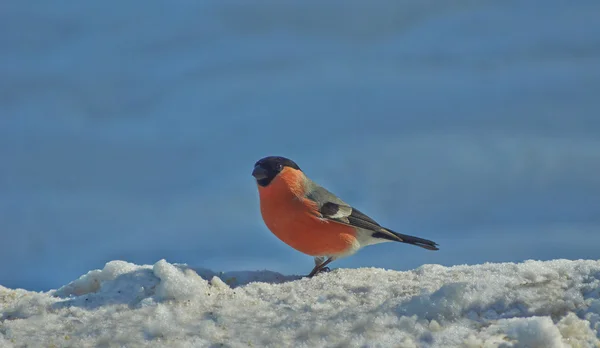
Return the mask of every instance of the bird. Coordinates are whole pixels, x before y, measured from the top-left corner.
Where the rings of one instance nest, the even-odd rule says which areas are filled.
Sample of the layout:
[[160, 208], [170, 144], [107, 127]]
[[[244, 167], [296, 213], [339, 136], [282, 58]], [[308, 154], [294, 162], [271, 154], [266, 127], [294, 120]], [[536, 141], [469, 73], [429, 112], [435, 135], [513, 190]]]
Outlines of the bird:
[[293, 160], [280, 156], [267, 156], [255, 162], [252, 174], [257, 184], [261, 216], [266, 226], [277, 238], [297, 251], [314, 257], [315, 266], [306, 277], [310, 278], [319, 273], [329, 271], [328, 265], [335, 260], [352, 255], [362, 248], [371, 245], [386, 242], [399, 242], [413, 245], [432, 251], [439, 250], [438, 244], [430, 240], [398, 233], [381, 225], [373, 219], [345, 202], [329, 191], [308, 178]]

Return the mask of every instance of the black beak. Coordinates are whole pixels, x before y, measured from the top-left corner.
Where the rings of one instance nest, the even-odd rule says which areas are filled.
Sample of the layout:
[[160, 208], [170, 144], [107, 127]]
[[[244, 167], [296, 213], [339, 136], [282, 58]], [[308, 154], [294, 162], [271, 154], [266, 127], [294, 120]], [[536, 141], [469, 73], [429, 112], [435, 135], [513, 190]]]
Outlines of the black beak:
[[267, 172], [265, 169], [260, 166], [255, 166], [253, 171], [252, 172], [252, 176], [253, 176], [257, 179], [255, 180], [260, 180], [264, 179], [268, 177]]

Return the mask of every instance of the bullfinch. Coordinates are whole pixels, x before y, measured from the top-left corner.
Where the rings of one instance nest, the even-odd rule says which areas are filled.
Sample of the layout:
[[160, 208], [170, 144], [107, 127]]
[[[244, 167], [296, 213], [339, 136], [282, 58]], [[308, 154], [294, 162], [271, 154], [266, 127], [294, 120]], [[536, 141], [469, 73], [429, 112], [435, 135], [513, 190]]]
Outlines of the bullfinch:
[[326, 266], [333, 261], [353, 254], [363, 247], [384, 242], [400, 242], [414, 245], [430, 250], [438, 250], [437, 242], [395, 232], [382, 226], [371, 218], [345, 202], [307, 177], [295, 162], [287, 158], [278, 156], [269, 156], [256, 161], [252, 174], [256, 181], [259, 194], [261, 215], [268, 229], [279, 239], [298, 251], [314, 257], [315, 266], [307, 277], [311, 277], [322, 271], [328, 270]]

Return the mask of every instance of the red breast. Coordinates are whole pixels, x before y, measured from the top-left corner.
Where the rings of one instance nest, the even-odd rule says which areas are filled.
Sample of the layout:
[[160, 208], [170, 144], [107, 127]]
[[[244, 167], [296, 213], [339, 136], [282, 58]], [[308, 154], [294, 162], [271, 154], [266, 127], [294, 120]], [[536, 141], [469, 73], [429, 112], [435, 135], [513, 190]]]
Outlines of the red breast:
[[316, 203], [304, 197], [304, 175], [302, 171], [286, 167], [265, 187], [258, 186], [259, 192], [261, 213], [265, 223], [272, 233], [285, 243], [299, 251], [312, 256], [318, 256], [342, 254], [351, 249], [356, 243], [356, 233], [354, 228], [333, 222], [328, 222], [321, 219], [316, 215], [317, 205]]

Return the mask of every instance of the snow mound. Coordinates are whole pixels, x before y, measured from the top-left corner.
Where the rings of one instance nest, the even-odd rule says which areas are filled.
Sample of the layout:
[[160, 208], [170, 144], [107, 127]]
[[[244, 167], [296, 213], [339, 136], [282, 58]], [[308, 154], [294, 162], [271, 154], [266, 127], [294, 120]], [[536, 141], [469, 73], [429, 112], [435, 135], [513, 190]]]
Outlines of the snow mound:
[[273, 346], [318, 347], [333, 346], [358, 347], [600, 347], [600, 261], [580, 260], [529, 261], [517, 264], [509, 263], [446, 267], [426, 265], [411, 271], [401, 272], [373, 268], [353, 269], [337, 269], [310, 279], [283, 275], [268, 271], [217, 273], [160, 260], [156, 264], [139, 266], [122, 261], [111, 261], [101, 270], [93, 270], [59, 289], [40, 293], [0, 287], [0, 347], [38, 346], [65, 347], [118, 346], [137, 347], [252, 347]]

